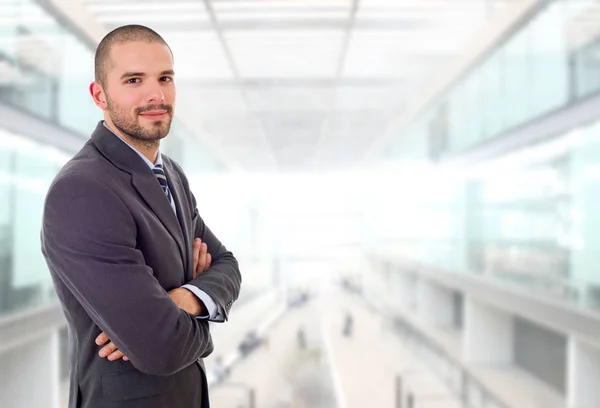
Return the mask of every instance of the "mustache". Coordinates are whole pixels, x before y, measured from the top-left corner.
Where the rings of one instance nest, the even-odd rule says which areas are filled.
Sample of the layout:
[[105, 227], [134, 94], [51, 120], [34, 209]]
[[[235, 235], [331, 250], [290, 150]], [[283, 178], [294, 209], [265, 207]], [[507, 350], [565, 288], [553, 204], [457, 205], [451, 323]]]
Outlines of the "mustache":
[[170, 114], [172, 114], [173, 109], [173, 105], [161, 104], [157, 104], [155, 105], [150, 105], [143, 107], [139, 107], [135, 110], [138, 115], [142, 114], [149, 111], [159, 110], [163, 110]]

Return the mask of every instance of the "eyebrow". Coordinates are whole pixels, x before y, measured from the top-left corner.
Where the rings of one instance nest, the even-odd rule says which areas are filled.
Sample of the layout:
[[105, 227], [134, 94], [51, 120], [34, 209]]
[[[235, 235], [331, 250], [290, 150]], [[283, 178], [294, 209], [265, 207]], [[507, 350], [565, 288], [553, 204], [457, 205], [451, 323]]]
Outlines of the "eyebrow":
[[[122, 79], [133, 77], [145, 77], [146, 75], [145, 73], [141, 72], [126, 72], [121, 76], [121, 80]], [[160, 73], [160, 76], [169, 75], [174, 75], [174, 71], [172, 70], [165, 70]]]

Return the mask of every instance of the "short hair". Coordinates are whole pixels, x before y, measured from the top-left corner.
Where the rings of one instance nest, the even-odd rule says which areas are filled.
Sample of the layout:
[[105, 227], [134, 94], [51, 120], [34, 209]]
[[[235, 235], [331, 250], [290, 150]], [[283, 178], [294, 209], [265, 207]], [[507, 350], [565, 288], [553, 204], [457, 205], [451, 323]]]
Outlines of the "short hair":
[[145, 26], [132, 24], [119, 27], [108, 33], [100, 42], [95, 53], [95, 81], [104, 86], [105, 84], [109, 68], [110, 56], [110, 52], [113, 46], [118, 44], [122, 44], [135, 41], [143, 41], [151, 43], [156, 42], [164, 44], [172, 52], [165, 40], [156, 32]]

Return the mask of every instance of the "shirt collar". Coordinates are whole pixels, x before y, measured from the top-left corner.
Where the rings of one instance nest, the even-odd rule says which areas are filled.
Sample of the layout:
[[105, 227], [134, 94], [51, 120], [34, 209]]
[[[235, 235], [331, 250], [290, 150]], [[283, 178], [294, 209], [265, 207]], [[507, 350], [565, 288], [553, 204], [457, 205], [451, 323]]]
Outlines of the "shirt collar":
[[134, 147], [131, 145], [117, 134], [110, 129], [106, 124], [105, 121], [102, 121], [103, 125], [114, 135], [118, 137], [124, 143], [138, 154], [144, 161], [149, 167], [151, 169], [152, 169], [157, 165], [163, 165], [162, 154], [161, 156], [160, 150], [158, 151], [157, 158], [155, 163], [153, 163], [145, 156]]

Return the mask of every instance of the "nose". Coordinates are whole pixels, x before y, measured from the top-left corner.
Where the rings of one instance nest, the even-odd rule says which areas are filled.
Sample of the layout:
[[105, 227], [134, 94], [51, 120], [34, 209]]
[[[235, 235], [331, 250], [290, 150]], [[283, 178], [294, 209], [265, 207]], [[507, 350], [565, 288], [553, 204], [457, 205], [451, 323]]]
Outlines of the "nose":
[[152, 87], [149, 91], [147, 97], [147, 101], [148, 103], [157, 102], [161, 103], [164, 102], [164, 94], [159, 84], [157, 84], [152, 86]]

